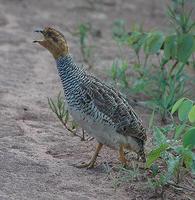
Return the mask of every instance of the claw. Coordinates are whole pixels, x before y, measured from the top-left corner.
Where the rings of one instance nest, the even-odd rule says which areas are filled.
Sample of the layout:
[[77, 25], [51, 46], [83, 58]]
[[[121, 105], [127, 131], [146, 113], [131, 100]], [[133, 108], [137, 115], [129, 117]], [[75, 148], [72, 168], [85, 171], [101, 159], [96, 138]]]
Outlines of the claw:
[[89, 162], [89, 163], [84, 162], [80, 164], [73, 164], [74, 167], [79, 168], [85, 168], [90, 169], [94, 167], [94, 163], [93, 162]]
[[98, 155], [103, 145], [104, 144], [98, 143], [97, 148], [96, 146], [96, 150], [89, 163], [83, 163], [79, 165], [75, 164], [74, 166], [78, 168], [85, 168], [89, 169], [93, 168], [96, 161]]

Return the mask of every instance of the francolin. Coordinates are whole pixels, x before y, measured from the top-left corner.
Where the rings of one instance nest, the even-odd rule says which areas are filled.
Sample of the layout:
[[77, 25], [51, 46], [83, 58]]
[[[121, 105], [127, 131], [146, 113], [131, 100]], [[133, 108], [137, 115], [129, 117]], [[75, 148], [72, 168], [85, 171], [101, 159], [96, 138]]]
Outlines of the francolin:
[[51, 27], [47, 27], [42, 30], [36, 30], [36, 32], [40, 32], [43, 36], [43, 40], [38, 40], [34, 41], [47, 49], [53, 56], [56, 62], [58, 72], [63, 86], [65, 98], [69, 111], [76, 122], [89, 134], [97, 140], [98, 144], [95, 152], [91, 159], [88, 163], [83, 163], [77, 167], [83, 167], [92, 168], [103, 145], [108, 146], [119, 151], [119, 160], [125, 165], [127, 164], [127, 160], [125, 157], [124, 149], [130, 150], [136, 152], [139, 158], [145, 163], [144, 143], [146, 140], [146, 131], [140, 119], [123, 95], [112, 87], [104, 83], [104, 82], [93, 76], [88, 74], [76, 64], [69, 52], [69, 48], [66, 40], [63, 34]]

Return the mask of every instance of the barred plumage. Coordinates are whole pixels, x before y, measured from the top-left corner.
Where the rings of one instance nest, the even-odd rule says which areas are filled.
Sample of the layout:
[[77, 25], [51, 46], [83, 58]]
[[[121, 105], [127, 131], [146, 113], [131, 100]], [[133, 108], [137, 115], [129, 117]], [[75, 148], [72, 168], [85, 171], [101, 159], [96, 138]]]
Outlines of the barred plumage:
[[95, 154], [90, 162], [83, 166], [92, 167], [103, 144], [119, 150], [120, 154], [120, 159], [123, 163], [127, 163], [124, 155], [124, 148], [126, 148], [135, 151], [145, 162], [144, 146], [144, 142], [146, 139], [146, 131], [142, 124], [142, 122], [122, 94], [112, 87], [107, 85], [103, 82], [93, 76], [89, 75], [75, 63], [69, 53], [66, 41], [61, 33], [51, 28], [47, 28], [42, 31], [45, 40], [41, 41], [37, 41], [51, 52], [56, 60], [58, 70], [64, 90], [65, 98], [70, 112], [75, 120], [90, 134], [97, 139], [99, 144]]

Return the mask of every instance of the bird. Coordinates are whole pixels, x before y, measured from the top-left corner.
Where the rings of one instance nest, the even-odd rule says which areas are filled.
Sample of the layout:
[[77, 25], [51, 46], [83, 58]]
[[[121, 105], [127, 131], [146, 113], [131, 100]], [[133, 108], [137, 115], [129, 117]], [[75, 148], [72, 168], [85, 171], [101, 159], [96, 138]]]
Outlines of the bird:
[[144, 128], [142, 121], [138, 116], [124, 95], [113, 87], [89, 73], [82, 68], [75, 62], [73, 57], [70, 53], [69, 46], [65, 37], [61, 32], [52, 27], [46, 27], [42, 29], [35, 30], [35, 32], [41, 33], [43, 39], [34, 41], [32, 42], [37, 43], [48, 50], [53, 56], [56, 62], [57, 70], [60, 77], [64, 92], [65, 99], [70, 113], [74, 119], [86, 132], [97, 140], [97, 147], [92, 157], [89, 162], [84, 162], [76, 166], [80, 168], [93, 168], [95, 164], [100, 151], [104, 145], [117, 150], [119, 153], [119, 161], [125, 166], [129, 163], [125, 155], [125, 150], [136, 152], [138, 160], [144, 163], [146, 162], [146, 158], [144, 148], [145, 142], [147, 139], [146, 128]]

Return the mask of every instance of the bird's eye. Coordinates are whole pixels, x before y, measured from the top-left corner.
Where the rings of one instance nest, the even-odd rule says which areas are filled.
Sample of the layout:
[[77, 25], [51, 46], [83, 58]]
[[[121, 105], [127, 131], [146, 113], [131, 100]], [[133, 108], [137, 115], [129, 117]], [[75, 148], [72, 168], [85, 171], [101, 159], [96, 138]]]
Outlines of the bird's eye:
[[50, 37], [52, 36], [51, 32], [47, 32], [47, 36]]

